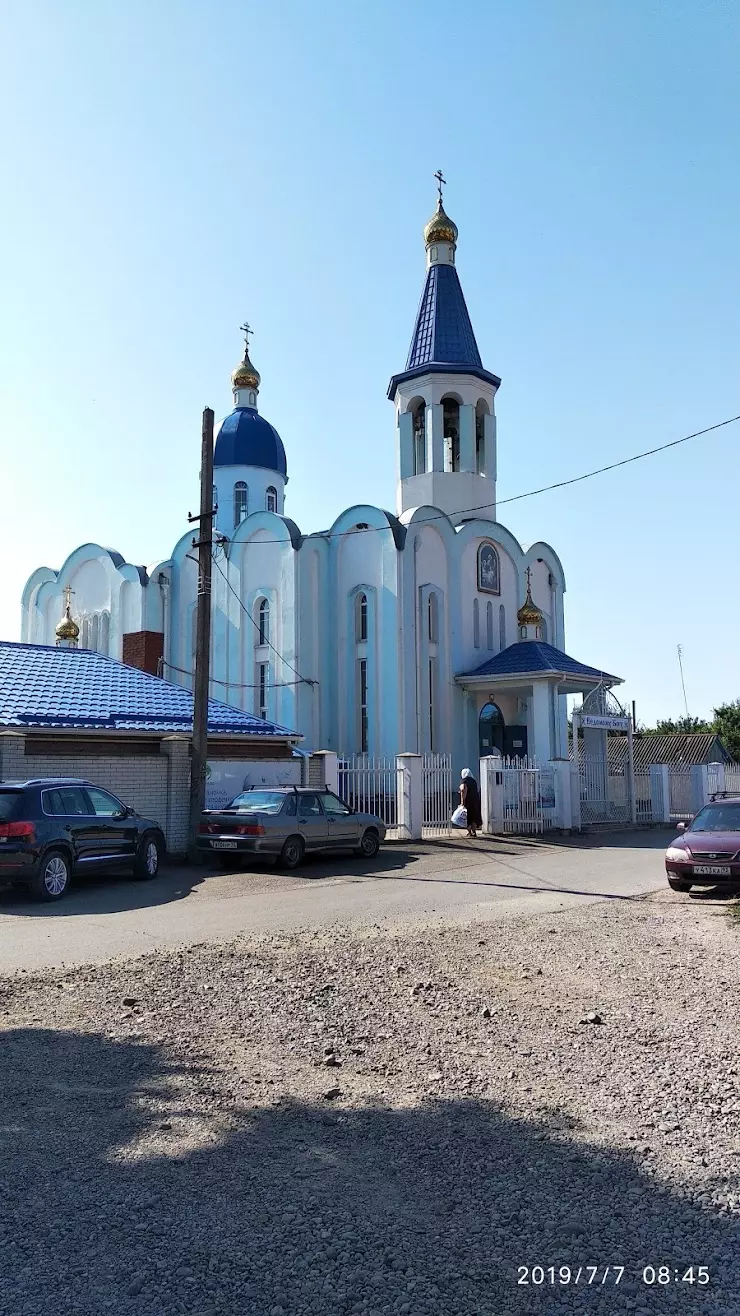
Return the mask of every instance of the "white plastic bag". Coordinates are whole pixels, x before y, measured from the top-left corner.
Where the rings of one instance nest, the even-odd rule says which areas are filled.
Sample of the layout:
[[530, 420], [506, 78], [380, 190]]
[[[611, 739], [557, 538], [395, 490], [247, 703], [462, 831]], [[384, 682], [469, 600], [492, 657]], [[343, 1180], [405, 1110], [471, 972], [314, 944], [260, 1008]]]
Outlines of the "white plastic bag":
[[465, 807], [461, 805], [454, 810], [451, 819], [452, 826], [463, 828], [467, 828], [468, 824], [467, 819], [467, 811]]

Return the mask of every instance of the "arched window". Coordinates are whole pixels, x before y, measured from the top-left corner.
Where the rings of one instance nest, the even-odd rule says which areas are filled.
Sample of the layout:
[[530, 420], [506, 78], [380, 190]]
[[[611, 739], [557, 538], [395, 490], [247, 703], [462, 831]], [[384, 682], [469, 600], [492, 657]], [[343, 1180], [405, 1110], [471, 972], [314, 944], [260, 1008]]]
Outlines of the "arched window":
[[480, 648], [480, 630], [479, 607], [479, 602], [477, 598], [473, 602], [473, 644], [475, 648]]
[[248, 488], [246, 483], [242, 481], [235, 482], [233, 495], [234, 503], [234, 528], [237, 528], [242, 521], [247, 517], [248, 511]]
[[489, 600], [486, 606], [486, 643], [488, 651], [492, 651], [494, 647], [493, 630], [493, 604]]
[[414, 475], [423, 473], [426, 469], [426, 404], [422, 398], [412, 410], [413, 443]]
[[507, 646], [506, 639], [506, 625], [504, 604], [501, 604], [499, 608], [499, 638], [500, 650], [504, 650]]
[[479, 714], [479, 752], [481, 757], [488, 757], [494, 749], [503, 754], [505, 725], [503, 716], [498, 706], [492, 702], [487, 702]]
[[367, 596], [363, 591], [357, 594], [355, 602], [355, 637], [357, 642], [362, 642], [367, 641], [368, 635], [368, 601]]
[[277, 513], [277, 491], [275, 487], [269, 486], [266, 492], [266, 508], [268, 512]]
[[90, 628], [89, 619], [86, 615], [82, 620], [81, 627], [81, 647], [85, 649], [89, 648], [89, 632]]
[[267, 645], [269, 642], [269, 604], [267, 599], [261, 599], [258, 609], [258, 641], [259, 645]]
[[218, 508], [218, 493], [217, 486], [213, 483], [212, 492], [212, 510], [216, 511]]
[[429, 594], [428, 605], [428, 636], [430, 643], [437, 643], [439, 634], [438, 602], [436, 593], [433, 592]]
[[102, 612], [100, 622], [100, 636], [99, 651], [105, 655], [109, 655], [110, 635], [110, 613], [106, 610]]
[[459, 404], [454, 398], [444, 398], [442, 403], [443, 409], [443, 432], [445, 444], [446, 460], [446, 468], [451, 471], [460, 471]]
[[99, 614], [94, 614], [91, 619], [90, 632], [90, 648], [95, 651], [99, 651], [99, 641], [100, 621]]
[[486, 402], [482, 399], [476, 404], [475, 421], [476, 455], [476, 473], [481, 474], [486, 474], [485, 428], [485, 417], [490, 414]]
[[249, 407], [256, 407], [256, 392], [249, 392]]

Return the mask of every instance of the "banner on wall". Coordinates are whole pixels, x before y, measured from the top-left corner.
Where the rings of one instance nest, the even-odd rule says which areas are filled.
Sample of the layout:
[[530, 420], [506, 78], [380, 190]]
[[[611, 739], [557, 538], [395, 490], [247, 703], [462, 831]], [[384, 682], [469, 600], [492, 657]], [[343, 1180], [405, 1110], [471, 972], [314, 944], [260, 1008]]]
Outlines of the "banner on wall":
[[246, 761], [209, 761], [206, 768], [205, 809], [222, 809], [241, 792], [250, 788], [301, 784], [301, 759], [292, 760], [252, 762]]

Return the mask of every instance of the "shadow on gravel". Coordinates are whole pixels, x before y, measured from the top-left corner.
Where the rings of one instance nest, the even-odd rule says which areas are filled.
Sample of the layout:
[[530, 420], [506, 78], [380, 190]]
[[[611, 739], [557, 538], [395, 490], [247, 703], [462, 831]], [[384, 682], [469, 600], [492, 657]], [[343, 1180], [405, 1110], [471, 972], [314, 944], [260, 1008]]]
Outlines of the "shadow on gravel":
[[[480, 1101], [430, 1102], [417, 1109], [341, 1109], [341, 1102], [250, 1107], [249, 1092], [225, 1093], [223, 1076], [194, 1054], [183, 1067], [173, 1066], [162, 1049], [133, 1042], [28, 1029], [4, 1033], [0, 1061], [0, 1308], [11, 1316], [155, 1316], [281, 1316], [407, 1313], [422, 1316], [503, 1316], [570, 1311], [608, 1316], [630, 1309], [728, 1316], [738, 1311], [740, 1228], [734, 1223], [659, 1190], [635, 1158], [566, 1141], [555, 1111], [525, 1124]], [[519, 1285], [520, 1267], [556, 1267], [598, 1267], [592, 1284], [538, 1284]], [[672, 1282], [692, 1265], [709, 1267], [709, 1289]], [[642, 1283], [643, 1266], [668, 1266], [672, 1283], [648, 1288]], [[621, 1285], [601, 1284], [607, 1265], [626, 1267]]]

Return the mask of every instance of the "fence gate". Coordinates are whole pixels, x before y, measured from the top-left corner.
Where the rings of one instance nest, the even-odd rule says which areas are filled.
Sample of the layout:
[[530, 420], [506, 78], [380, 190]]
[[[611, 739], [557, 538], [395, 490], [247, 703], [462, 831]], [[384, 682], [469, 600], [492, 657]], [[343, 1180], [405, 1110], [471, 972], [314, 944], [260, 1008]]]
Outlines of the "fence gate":
[[399, 820], [398, 815], [399, 798], [407, 791], [405, 770], [397, 764], [395, 757], [372, 757], [365, 755], [356, 755], [349, 758], [340, 758], [338, 762], [339, 794], [344, 801], [357, 811], [374, 814], [382, 819], [386, 826], [388, 839], [398, 839]]
[[450, 831], [450, 823], [451, 815], [459, 800], [455, 798], [452, 787], [452, 767], [451, 754], [427, 753], [422, 757], [422, 793], [423, 803], [422, 826], [422, 837], [427, 838], [448, 835]]
[[543, 833], [545, 827], [545, 815], [543, 806], [541, 770], [531, 759], [502, 759], [503, 795], [503, 830], [508, 833], [529, 834]]

